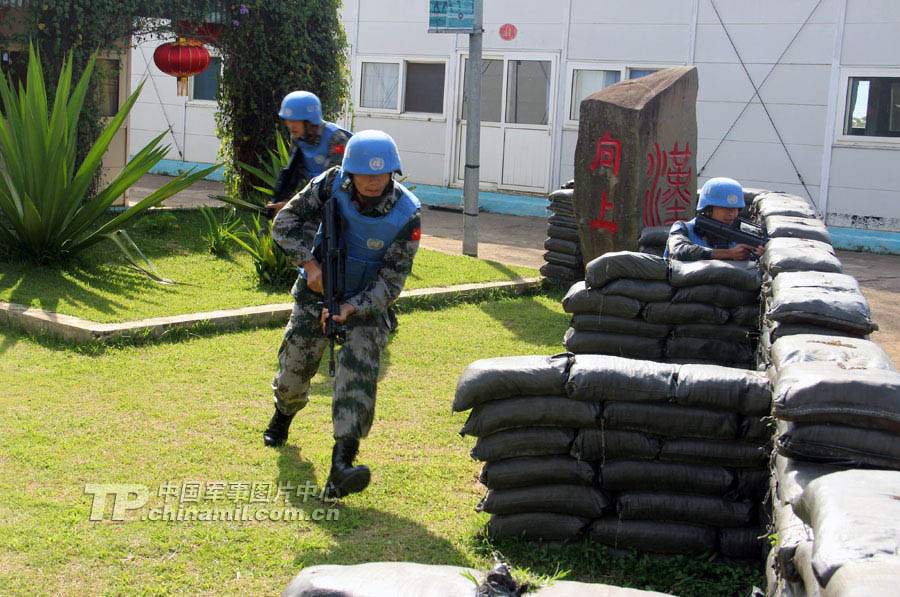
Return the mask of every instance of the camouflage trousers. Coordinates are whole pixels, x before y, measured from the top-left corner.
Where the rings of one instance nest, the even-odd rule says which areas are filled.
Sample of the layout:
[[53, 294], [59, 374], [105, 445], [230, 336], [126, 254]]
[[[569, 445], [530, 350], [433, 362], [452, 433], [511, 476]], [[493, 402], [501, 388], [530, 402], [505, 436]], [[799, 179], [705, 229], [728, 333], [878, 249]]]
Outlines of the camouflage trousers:
[[[389, 332], [384, 317], [358, 317], [351, 315], [345, 340], [337, 353], [332, 402], [332, 419], [335, 439], [353, 438], [358, 439], [366, 437], [373, 422], [381, 354], [388, 342]], [[271, 384], [276, 408], [285, 415], [292, 415], [308, 404], [310, 381], [317, 371], [322, 357], [330, 342], [323, 334], [319, 319], [321, 308], [310, 295], [297, 298], [278, 353], [279, 369]]]

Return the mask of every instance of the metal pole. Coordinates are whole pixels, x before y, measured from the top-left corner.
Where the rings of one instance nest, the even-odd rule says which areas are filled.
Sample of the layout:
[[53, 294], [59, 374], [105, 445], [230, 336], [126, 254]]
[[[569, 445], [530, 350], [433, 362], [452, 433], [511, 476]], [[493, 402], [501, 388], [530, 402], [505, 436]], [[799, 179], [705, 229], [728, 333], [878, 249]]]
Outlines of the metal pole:
[[464, 178], [464, 235], [462, 251], [464, 255], [477, 257], [477, 218], [479, 210], [480, 150], [481, 100], [482, 92], [482, 41], [483, 19], [483, 0], [474, 0], [474, 33], [470, 34], [469, 45], [469, 67], [467, 85], [467, 101], [466, 108], [467, 116], [465, 169]]

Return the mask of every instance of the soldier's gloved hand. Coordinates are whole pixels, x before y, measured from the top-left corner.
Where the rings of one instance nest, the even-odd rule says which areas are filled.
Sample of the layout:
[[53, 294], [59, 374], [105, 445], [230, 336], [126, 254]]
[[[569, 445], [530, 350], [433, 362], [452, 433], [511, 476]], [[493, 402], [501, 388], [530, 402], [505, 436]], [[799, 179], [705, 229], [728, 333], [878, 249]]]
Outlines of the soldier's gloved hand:
[[[332, 319], [336, 322], [341, 323], [345, 322], [355, 311], [355, 307], [347, 303], [343, 303], [340, 307], [340, 313], [333, 315]], [[326, 307], [322, 312], [320, 319], [323, 328], [323, 332], [325, 332], [325, 324], [330, 314], [328, 309]]]
[[302, 265], [302, 266], [307, 275], [306, 279], [306, 283], [309, 289], [317, 293], [322, 294], [324, 293], [322, 281], [322, 271], [318, 262], [314, 259]]

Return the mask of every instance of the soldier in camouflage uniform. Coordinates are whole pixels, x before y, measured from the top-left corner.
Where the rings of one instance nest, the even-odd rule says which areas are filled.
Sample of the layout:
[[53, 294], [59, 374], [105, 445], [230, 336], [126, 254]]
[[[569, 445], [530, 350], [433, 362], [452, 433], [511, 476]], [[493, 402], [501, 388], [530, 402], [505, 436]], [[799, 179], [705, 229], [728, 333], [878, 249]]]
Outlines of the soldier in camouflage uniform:
[[305, 91], [294, 91], [284, 97], [279, 113], [294, 140], [294, 147], [288, 164], [281, 172], [273, 188], [273, 201], [267, 205], [272, 218], [285, 205], [287, 201], [298, 189], [300, 183], [313, 178], [328, 169], [341, 163], [346, 144], [352, 134], [334, 124], [323, 120], [320, 100], [315, 94]]
[[[412, 268], [421, 233], [419, 202], [411, 192], [392, 180], [392, 173], [400, 171], [400, 158], [392, 138], [382, 131], [363, 131], [350, 138], [342, 166], [332, 168], [310, 182], [300, 193], [296, 194], [278, 214], [273, 224], [273, 239], [302, 271], [291, 291], [296, 301], [278, 354], [279, 370], [272, 382], [276, 410], [264, 436], [265, 445], [278, 446], [286, 441], [292, 416], [307, 404], [310, 384], [329, 341], [322, 330], [327, 317], [347, 326], [346, 338], [339, 352], [332, 403], [332, 415], [335, 443], [326, 493], [337, 497], [365, 489], [371, 476], [366, 466], [352, 466], [361, 438], [366, 437], [373, 421], [380, 356], [388, 341], [389, 326], [387, 311], [399, 295]], [[314, 250], [324, 202], [332, 195], [337, 199], [345, 245], [345, 295], [338, 314], [331, 314], [320, 306], [322, 289], [321, 270]]]

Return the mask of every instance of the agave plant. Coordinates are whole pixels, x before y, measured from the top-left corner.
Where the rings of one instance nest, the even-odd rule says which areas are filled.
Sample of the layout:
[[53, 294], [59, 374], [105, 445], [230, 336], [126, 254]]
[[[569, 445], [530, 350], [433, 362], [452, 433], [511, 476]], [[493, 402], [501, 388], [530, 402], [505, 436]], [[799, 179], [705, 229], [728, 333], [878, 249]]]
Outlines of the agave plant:
[[281, 286], [290, 282], [296, 277], [296, 269], [285, 254], [277, 245], [272, 237], [272, 219], [264, 222], [260, 215], [254, 214], [252, 221], [254, 227], [243, 226], [242, 230], [237, 232], [229, 232], [228, 236], [238, 243], [240, 247], [250, 254], [255, 266], [259, 282], [264, 285]]
[[120, 247], [131, 264], [150, 274], [154, 271], [140, 266], [138, 258], [149, 264], [122, 228], [142, 213], [212, 172], [216, 166], [179, 175], [135, 205], [105, 221], [99, 221], [116, 199], [166, 155], [168, 146], [160, 146], [164, 133], [151, 141], [133, 157], [108, 185], [93, 197], [87, 197], [88, 186], [101, 165], [102, 157], [140, 94], [141, 85], [128, 99], [90, 148], [81, 164], [76, 164], [76, 129], [96, 56], [91, 58], [77, 83], [72, 87], [72, 57], [70, 53], [61, 70], [51, 109], [48, 105], [48, 97], [38, 54], [31, 46], [25, 86], [19, 85], [17, 90], [0, 72], [0, 94], [4, 118], [0, 118], [0, 244], [43, 262], [60, 260], [73, 255], [107, 238], [112, 240]]
[[240, 161], [237, 162], [240, 167], [264, 182], [266, 186], [254, 185], [252, 188], [259, 192], [263, 201], [257, 202], [226, 196], [217, 196], [216, 199], [233, 206], [251, 211], [255, 213], [266, 213], [265, 203], [273, 196], [273, 188], [282, 169], [286, 167], [290, 160], [290, 147], [285, 141], [281, 134], [276, 131], [277, 146], [275, 151], [267, 149], [268, 161], [259, 158], [263, 166], [258, 168]]

